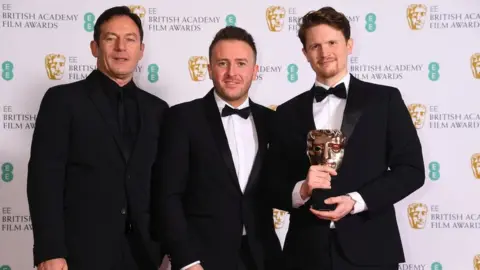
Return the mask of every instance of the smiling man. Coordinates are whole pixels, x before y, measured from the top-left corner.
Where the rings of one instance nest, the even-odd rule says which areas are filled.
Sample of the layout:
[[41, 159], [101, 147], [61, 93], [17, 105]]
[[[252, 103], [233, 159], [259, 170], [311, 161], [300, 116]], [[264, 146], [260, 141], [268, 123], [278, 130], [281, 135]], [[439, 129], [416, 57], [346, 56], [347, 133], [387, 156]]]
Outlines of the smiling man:
[[161, 238], [171, 259], [172, 269], [187, 269], [226, 270], [224, 269], [253, 270], [281, 269], [280, 257], [281, 247], [275, 232], [272, 215], [273, 209], [265, 203], [263, 189], [265, 184], [262, 170], [267, 149], [268, 135], [266, 126], [272, 111], [253, 102], [248, 96], [249, 90], [258, 70], [256, 62], [257, 50], [252, 36], [243, 29], [236, 27], [226, 27], [217, 33], [210, 46], [208, 71], [214, 87], [205, 97], [174, 106], [170, 110], [164, 122], [160, 144], [161, 152], [155, 166], [152, 186], [155, 202], [153, 211], [156, 236]]
[[[290, 223], [284, 246], [287, 269], [306, 270], [397, 270], [399, 263], [405, 261], [395, 213], [394, 205], [423, 185], [425, 176], [421, 145], [411, 118], [398, 89], [361, 81], [349, 74], [347, 64], [348, 57], [353, 48], [348, 18], [329, 6], [308, 13], [302, 18], [298, 34], [302, 45], [302, 51], [316, 75], [315, 82], [312, 88], [277, 107], [268, 158], [269, 186], [277, 207], [290, 212]], [[347, 138], [337, 150], [343, 149], [343, 160], [340, 168], [333, 169], [326, 165], [311, 165], [307, 153], [307, 134], [312, 130], [323, 130], [318, 133], [338, 133]], [[334, 206], [332, 211], [317, 211], [318, 201]]]
[[155, 270], [159, 268], [161, 254], [158, 245], [150, 239], [150, 171], [155, 158], [161, 121], [168, 106], [164, 101], [138, 88], [132, 80], [134, 71], [144, 52], [143, 33], [140, 19], [126, 7], [115, 7], [105, 11], [96, 21], [91, 49], [93, 56], [97, 58], [97, 68], [85, 80], [50, 88], [44, 96], [40, 106], [33, 138], [28, 173], [27, 190], [34, 235], [34, 262], [40, 270], [82, 269], [103, 270]]

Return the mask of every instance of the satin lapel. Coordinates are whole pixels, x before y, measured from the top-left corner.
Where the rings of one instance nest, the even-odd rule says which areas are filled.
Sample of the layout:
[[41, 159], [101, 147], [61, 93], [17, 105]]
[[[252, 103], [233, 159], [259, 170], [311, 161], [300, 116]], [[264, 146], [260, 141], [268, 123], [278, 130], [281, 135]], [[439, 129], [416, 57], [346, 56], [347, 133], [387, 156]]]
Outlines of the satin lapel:
[[222, 156], [226, 166], [230, 175], [231, 180], [238, 190], [240, 193], [241, 191], [240, 186], [238, 180], [232, 156], [229, 146], [227, 137], [223, 125], [218, 107], [213, 94], [213, 89], [203, 98], [207, 119], [209, 124], [217, 147]]
[[351, 76], [347, 100], [342, 122], [341, 128], [342, 132], [346, 135], [347, 141], [347, 145], [349, 139], [352, 135], [356, 125], [362, 114], [364, 108], [366, 104], [367, 96], [367, 91], [365, 91], [364, 86], [361, 81], [352, 76]]
[[258, 143], [258, 150], [255, 157], [254, 161], [245, 190], [245, 193], [249, 192], [255, 185], [258, 181], [261, 176], [262, 165], [267, 149], [267, 123], [266, 112], [262, 112], [262, 108], [258, 105], [250, 100], [250, 106], [255, 126], [257, 139]]
[[300, 124], [300, 129], [305, 140], [306, 140], [308, 132], [316, 129], [313, 114], [313, 106], [314, 98], [313, 91], [311, 90], [306, 92], [299, 96], [298, 105], [297, 104], [298, 110], [297, 119], [294, 120]]

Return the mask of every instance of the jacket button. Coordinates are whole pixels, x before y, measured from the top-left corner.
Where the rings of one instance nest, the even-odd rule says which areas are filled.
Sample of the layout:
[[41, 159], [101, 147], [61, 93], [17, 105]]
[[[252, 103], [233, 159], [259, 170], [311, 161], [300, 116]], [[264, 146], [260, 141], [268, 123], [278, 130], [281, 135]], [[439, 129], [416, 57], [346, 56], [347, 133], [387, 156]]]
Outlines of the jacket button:
[[121, 209], [121, 214], [124, 215], [126, 214], [126, 209], [124, 208]]

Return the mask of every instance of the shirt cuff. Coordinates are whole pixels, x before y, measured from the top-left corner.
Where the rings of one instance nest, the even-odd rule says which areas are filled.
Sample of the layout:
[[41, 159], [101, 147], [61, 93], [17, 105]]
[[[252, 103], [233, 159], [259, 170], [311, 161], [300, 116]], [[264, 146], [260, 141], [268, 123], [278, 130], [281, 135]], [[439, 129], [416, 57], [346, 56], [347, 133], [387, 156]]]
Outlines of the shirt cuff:
[[367, 206], [361, 195], [357, 192], [351, 192], [353, 193], [348, 193], [348, 194], [355, 202], [353, 210], [349, 213], [351, 214], [355, 214], [368, 210]]
[[292, 204], [293, 208], [298, 208], [305, 204], [310, 198], [311, 197], [309, 197], [304, 200], [302, 198], [300, 194], [301, 187], [303, 183], [306, 180], [302, 180], [302, 181], [297, 182], [293, 190], [292, 195]]
[[181, 270], [185, 270], [197, 264], [200, 264], [200, 261], [196, 261], [196, 262], [190, 264], [180, 269]]

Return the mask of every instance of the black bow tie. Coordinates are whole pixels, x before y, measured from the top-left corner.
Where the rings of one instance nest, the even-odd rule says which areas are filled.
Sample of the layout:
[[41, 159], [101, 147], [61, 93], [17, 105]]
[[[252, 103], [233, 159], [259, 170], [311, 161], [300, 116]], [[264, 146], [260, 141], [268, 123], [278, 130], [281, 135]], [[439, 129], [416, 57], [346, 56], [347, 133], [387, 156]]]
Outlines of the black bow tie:
[[344, 83], [342, 83], [334, 87], [333, 87], [328, 90], [324, 88], [319, 86], [315, 86], [313, 87], [314, 95], [316, 102], [320, 102], [321, 101], [330, 94], [332, 94], [338, 97], [339, 98], [346, 99], [347, 97], [346, 89]]
[[236, 114], [245, 119], [247, 119], [250, 114], [250, 107], [247, 107], [242, 109], [238, 109], [230, 108], [232, 107], [226, 105], [223, 109], [222, 112], [221, 116], [224, 117], [229, 116], [233, 114]]

